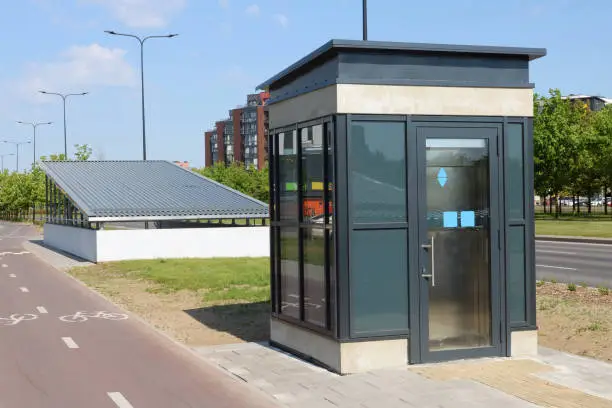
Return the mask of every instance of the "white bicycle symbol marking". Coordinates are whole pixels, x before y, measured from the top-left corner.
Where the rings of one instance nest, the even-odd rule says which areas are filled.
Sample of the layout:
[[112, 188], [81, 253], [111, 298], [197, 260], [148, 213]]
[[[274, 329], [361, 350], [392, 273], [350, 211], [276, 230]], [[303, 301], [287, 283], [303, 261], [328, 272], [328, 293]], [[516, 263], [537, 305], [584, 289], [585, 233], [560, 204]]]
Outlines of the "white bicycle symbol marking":
[[109, 320], [125, 320], [129, 318], [127, 314], [102, 311], [96, 312], [89, 312], [79, 311], [73, 315], [69, 315], [58, 317], [62, 321], [72, 323], [80, 323], [89, 320], [89, 318], [97, 318]]
[[0, 325], [5, 326], [10, 326], [15, 325], [21, 322], [21, 321], [25, 321], [34, 320], [38, 318], [38, 316], [33, 314], [13, 314], [6, 318], [0, 318]]

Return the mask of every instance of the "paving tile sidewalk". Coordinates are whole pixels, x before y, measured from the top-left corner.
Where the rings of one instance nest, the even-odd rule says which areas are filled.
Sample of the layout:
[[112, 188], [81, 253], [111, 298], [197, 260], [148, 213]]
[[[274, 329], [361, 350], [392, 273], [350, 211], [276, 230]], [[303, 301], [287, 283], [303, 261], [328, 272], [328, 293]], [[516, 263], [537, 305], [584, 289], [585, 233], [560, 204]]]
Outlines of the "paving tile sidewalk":
[[273, 397], [290, 408], [379, 407], [395, 408], [400, 407], [483, 407], [500, 406], [512, 408], [542, 406], [547, 407], [570, 408], [588, 406], [594, 408], [612, 408], [612, 365], [599, 361], [542, 348], [538, 357], [533, 359], [486, 359], [414, 366], [394, 369], [379, 370], [368, 373], [348, 376], [338, 376], [264, 344], [246, 343], [195, 349], [201, 356], [228, 371], [243, 381], [250, 383]]
[[76, 258], [57, 250], [45, 246], [41, 236], [24, 242], [22, 245], [25, 250], [30, 252], [56, 269], [64, 271], [68, 270], [74, 267], [86, 266], [93, 265], [90, 262]]

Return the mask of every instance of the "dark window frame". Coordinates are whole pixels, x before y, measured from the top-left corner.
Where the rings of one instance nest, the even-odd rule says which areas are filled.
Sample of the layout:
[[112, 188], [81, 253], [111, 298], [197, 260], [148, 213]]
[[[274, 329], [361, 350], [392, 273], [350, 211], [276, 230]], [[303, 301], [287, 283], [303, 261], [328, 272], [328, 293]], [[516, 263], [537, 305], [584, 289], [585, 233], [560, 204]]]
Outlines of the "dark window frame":
[[[535, 235], [534, 226], [534, 205], [533, 200], [534, 194], [532, 181], [534, 173], [533, 163], [525, 159], [533, 156], [533, 140], [528, 137], [528, 133], [532, 134], [533, 118], [505, 118], [503, 125], [503, 188], [507, 198], [511, 186], [509, 186], [507, 152], [509, 136], [508, 129], [510, 125], [521, 125], [523, 164], [523, 183], [524, 205], [522, 218], [511, 218], [507, 206], [507, 200], [503, 202], [506, 225], [505, 236], [507, 240], [511, 228], [522, 228], [524, 236], [524, 279], [525, 319], [519, 320], [511, 320], [509, 303], [513, 301], [510, 296], [510, 287], [506, 286], [507, 316], [508, 327], [511, 331], [532, 330], [536, 328], [535, 281], [535, 248], [532, 247], [530, 237]], [[507, 251], [504, 266], [507, 278], [510, 272], [509, 267], [509, 251]], [[508, 242], [505, 247], [508, 248]]]
[[[407, 251], [410, 245], [409, 221], [410, 223], [409, 192], [407, 187], [405, 193], [405, 221], [376, 222], [356, 222], [353, 212], [351, 192], [352, 188], [351, 173], [352, 169], [350, 157], [351, 147], [351, 132], [353, 124], [361, 122], [382, 122], [387, 123], [392, 122], [404, 125], [404, 158], [406, 171], [405, 180], [407, 186], [409, 178], [408, 170], [409, 138], [409, 130], [406, 115], [400, 115], [378, 114], [374, 115], [364, 114], [352, 114], [346, 116], [346, 159], [347, 163], [346, 178], [348, 196], [347, 209], [347, 242], [348, 268], [351, 269], [350, 265], [353, 260], [351, 253], [351, 238], [353, 231], [394, 229], [395, 230], [404, 230], [406, 234]], [[347, 304], [348, 308], [343, 337], [355, 340], [367, 338], [382, 339], [389, 337], [396, 338], [407, 338], [410, 334], [410, 304], [406, 310], [408, 318], [408, 330], [391, 330], [384, 332], [357, 331], [352, 327], [353, 299], [350, 295]], [[350, 275], [347, 281], [343, 283], [345, 290], [352, 294], [352, 289], [350, 285]], [[407, 282], [406, 293], [409, 293], [410, 282], [408, 278]]]
[[[277, 254], [276, 258], [271, 258], [271, 282], [273, 303], [272, 316], [277, 319], [329, 336], [333, 336], [336, 329], [336, 320], [332, 318], [336, 314], [337, 301], [332, 299], [335, 294], [331, 284], [337, 280], [330, 275], [337, 273], [336, 256], [334, 256], [334, 265], [330, 265], [330, 250], [335, 252], [336, 244], [335, 228], [326, 216], [323, 226], [303, 222], [303, 202], [302, 175], [303, 169], [302, 156], [301, 129], [319, 125], [323, 126], [323, 162], [324, 206], [327, 212], [330, 198], [333, 203], [332, 212], [335, 213], [335, 187], [330, 194], [327, 187], [329, 178], [328, 160], [332, 160], [335, 150], [336, 120], [334, 114], [322, 117], [268, 130], [271, 136], [269, 143], [272, 153], [270, 159], [272, 172], [270, 185], [271, 189], [270, 197], [272, 241], [271, 254]], [[325, 273], [326, 319], [325, 328], [305, 321], [304, 295], [304, 261], [302, 229], [321, 229], [324, 233]], [[280, 306], [281, 293], [282, 289], [280, 265], [280, 234], [283, 227], [297, 228], [298, 232], [299, 264], [300, 306], [299, 319], [282, 314]], [[278, 207], [280, 202], [279, 157], [279, 134], [296, 131], [297, 155], [297, 168], [298, 200], [297, 219], [291, 220], [280, 220], [280, 213]], [[327, 129], [331, 129], [331, 141], [333, 145], [331, 150], [332, 158], [328, 157], [328, 146]], [[327, 236], [332, 233], [332, 239], [328, 241]], [[335, 176], [335, 165], [332, 170]], [[331, 213], [333, 223], [335, 218]]]

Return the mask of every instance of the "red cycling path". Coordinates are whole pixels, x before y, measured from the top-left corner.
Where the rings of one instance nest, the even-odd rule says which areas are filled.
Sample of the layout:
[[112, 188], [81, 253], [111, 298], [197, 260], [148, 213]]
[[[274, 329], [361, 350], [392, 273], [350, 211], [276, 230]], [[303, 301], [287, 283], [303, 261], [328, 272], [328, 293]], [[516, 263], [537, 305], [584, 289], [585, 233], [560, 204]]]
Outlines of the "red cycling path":
[[[262, 393], [249, 387], [207, 363], [140, 321], [130, 318], [126, 320], [109, 320], [101, 318], [90, 318], [81, 322], [61, 321], [60, 317], [73, 315], [80, 311], [91, 313], [101, 312], [124, 313], [123, 311], [62, 272], [55, 269], [32, 254], [24, 253], [22, 245], [27, 236], [35, 233], [31, 227], [0, 222], [0, 318], [9, 320], [0, 320], [0, 408], [149, 408], [242, 407], [247, 408], [274, 407], [275, 403]], [[31, 320], [20, 320], [24, 315]]]

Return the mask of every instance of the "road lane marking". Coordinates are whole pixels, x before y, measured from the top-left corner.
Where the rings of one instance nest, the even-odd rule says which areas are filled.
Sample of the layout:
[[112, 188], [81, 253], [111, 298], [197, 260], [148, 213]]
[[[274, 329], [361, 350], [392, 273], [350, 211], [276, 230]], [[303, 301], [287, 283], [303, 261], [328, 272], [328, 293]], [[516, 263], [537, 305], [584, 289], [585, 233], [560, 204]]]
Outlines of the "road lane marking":
[[28, 291], [30, 290], [26, 287], [21, 287], [19, 288], [21, 292], [26, 293], [30, 292]]
[[8, 251], [6, 252], [0, 252], [0, 256], [11, 255], [18, 255], [29, 254], [31, 253], [27, 251], [15, 252]]
[[42, 314], [47, 314], [48, 312], [45, 307], [40, 306], [38, 307], [37, 308], [38, 312]]
[[2, 264], [2, 266], [1, 264], [2, 268], [6, 268], [9, 266], [6, 264]]
[[12, 278], [16, 278], [16, 275], [13, 273], [8, 275], [10, 276], [8, 277]]
[[537, 264], [536, 267], [551, 268], [557, 269], [570, 270], [577, 270], [576, 268], [562, 267], [558, 266], [546, 265]]
[[3, 326], [13, 326], [20, 323], [21, 321], [25, 321], [34, 320], [38, 318], [38, 316], [33, 314], [13, 314], [6, 318], [2, 317], [0, 317], [0, 325]]
[[102, 311], [94, 312], [88, 312], [80, 311], [73, 315], [68, 315], [59, 317], [59, 320], [70, 323], [81, 323], [86, 321], [90, 318], [97, 318], [109, 320], [125, 320], [129, 318], [127, 314]]
[[537, 252], [544, 253], [562, 254], [571, 255], [576, 255], [576, 253], [574, 252], [557, 251], [551, 250], [544, 250], [536, 249], [536, 254]]
[[119, 392], [108, 392], [107, 394], [112, 401], [120, 408], [133, 408], [133, 407], [127, 399]]
[[73, 349], [78, 349], [79, 347], [74, 340], [70, 337], [62, 337], [62, 339], [68, 348]]

